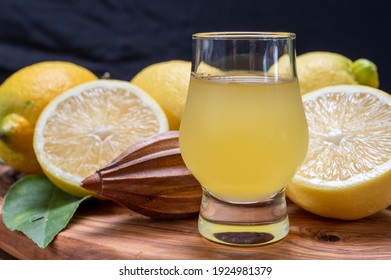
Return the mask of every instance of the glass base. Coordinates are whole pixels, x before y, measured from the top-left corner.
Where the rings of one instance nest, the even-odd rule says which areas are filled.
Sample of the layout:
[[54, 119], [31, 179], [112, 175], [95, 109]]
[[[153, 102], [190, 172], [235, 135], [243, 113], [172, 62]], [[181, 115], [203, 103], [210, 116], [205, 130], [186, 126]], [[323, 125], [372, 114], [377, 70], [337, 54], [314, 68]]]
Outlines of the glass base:
[[198, 224], [198, 228], [201, 235], [211, 241], [228, 245], [241, 246], [258, 246], [276, 242], [284, 238], [289, 233], [289, 223], [284, 190], [267, 200], [260, 202], [248, 204], [235, 204], [219, 200], [204, 190]]

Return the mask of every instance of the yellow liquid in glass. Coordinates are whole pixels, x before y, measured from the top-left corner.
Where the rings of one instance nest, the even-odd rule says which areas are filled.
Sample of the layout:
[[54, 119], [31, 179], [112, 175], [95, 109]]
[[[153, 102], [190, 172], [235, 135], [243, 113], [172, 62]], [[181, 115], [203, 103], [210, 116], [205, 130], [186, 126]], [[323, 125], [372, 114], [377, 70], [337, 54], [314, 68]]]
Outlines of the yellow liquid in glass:
[[299, 88], [297, 80], [291, 81], [282, 81], [260, 76], [221, 76], [206, 78], [191, 78], [185, 111], [181, 122], [180, 133], [180, 147], [183, 158], [187, 166], [204, 188], [215, 197], [225, 201], [236, 203], [250, 203], [264, 200], [280, 191], [292, 177], [304, 159], [308, 144], [308, 131]]

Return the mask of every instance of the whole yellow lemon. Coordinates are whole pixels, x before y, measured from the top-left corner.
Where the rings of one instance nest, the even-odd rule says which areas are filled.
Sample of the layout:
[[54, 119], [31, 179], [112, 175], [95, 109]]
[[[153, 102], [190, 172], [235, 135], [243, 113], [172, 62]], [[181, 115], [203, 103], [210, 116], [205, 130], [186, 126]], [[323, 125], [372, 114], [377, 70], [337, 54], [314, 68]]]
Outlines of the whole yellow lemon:
[[40, 62], [23, 68], [17, 71], [5, 80], [0, 88], [0, 157], [4, 162], [20, 172], [29, 173], [41, 173], [42, 171], [34, 153], [33, 146], [33, 137], [35, 124], [41, 112], [44, 108], [52, 99], [68, 89], [80, 84], [98, 78], [93, 73], [85, 68], [69, 62], [57, 61], [49, 61], [45, 62]]
[[[376, 88], [379, 88], [379, 79], [376, 65], [372, 62], [363, 58], [353, 61], [346, 57], [337, 53], [317, 51], [318, 52], [310, 52], [297, 56], [296, 63], [297, 73], [302, 94], [304, 94], [326, 86], [346, 84], [356, 84], [365, 85]], [[273, 65], [269, 70], [269, 75], [277, 72], [282, 75], [291, 72], [288, 56], [282, 56], [277, 63]]]
[[138, 73], [131, 79], [131, 83], [141, 88], [153, 97], [163, 109], [167, 117], [169, 124], [170, 130], [178, 130], [184, 109], [191, 72], [191, 62], [180, 60], [170, 60], [172, 61], [159, 62], [146, 67]]

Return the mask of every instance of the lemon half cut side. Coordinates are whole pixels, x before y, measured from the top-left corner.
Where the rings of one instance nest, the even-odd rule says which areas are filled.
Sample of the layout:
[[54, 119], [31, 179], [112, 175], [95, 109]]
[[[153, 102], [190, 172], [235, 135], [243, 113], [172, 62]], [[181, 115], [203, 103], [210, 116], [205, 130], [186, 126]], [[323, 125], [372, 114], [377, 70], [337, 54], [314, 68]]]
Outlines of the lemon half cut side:
[[310, 139], [308, 152], [305, 161], [286, 189], [287, 195], [294, 203], [311, 212], [326, 217], [347, 220], [353, 220], [363, 218], [373, 214], [391, 205], [391, 96], [383, 91], [370, 87], [358, 85], [341, 85], [322, 88], [302, 96], [308, 122]]
[[42, 112], [37, 122], [34, 137], [34, 149], [38, 160], [44, 172], [52, 182], [65, 191], [76, 196], [84, 196], [91, 193], [80, 187], [80, 181], [108, 163], [133, 144], [148, 136], [168, 130], [168, 121], [161, 107], [144, 91], [128, 82], [115, 80], [99, 80], [83, 84], [68, 91], [53, 100]]

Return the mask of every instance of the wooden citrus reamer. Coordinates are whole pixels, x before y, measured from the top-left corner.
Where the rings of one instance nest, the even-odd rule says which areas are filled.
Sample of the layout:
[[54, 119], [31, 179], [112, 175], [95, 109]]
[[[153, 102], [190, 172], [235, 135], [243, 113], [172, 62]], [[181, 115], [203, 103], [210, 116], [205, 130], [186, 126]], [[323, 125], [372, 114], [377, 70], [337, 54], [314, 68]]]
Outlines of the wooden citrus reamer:
[[151, 218], [170, 219], [186, 218], [196, 216], [199, 211], [202, 192], [200, 184], [186, 167], [182, 159], [179, 148], [178, 131], [170, 131], [152, 136], [133, 145], [121, 154], [110, 163], [83, 180], [81, 184], [82, 187], [95, 193], [97, 197], [112, 200], [132, 210]]

